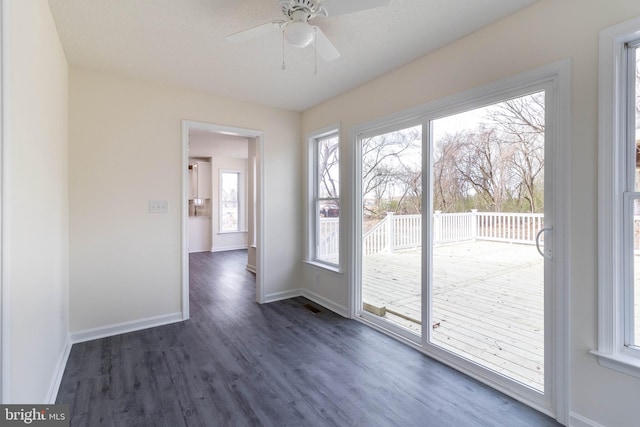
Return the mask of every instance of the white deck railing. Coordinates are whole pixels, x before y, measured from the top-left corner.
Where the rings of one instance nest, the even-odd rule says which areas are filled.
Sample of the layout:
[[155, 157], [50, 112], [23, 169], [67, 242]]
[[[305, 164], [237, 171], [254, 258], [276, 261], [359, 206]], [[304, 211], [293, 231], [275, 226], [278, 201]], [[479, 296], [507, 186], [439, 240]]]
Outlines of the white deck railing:
[[[472, 240], [481, 240], [528, 244], [535, 244], [536, 233], [544, 227], [544, 214], [480, 212], [473, 210], [471, 212], [455, 213], [441, 213], [436, 211], [433, 216], [433, 236], [434, 244], [451, 243]], [[362, 250], [364, 256], [380, 252], [420, 247], [422, 240], [422, 224], [421, 215], [396, 215], [390, 213], [363, 236]], [[320, 218], [320, 224], [318, 244], [318, 257], [329, 262], [338, 262], [339, 246], [339, 218]], [[640, 254], [640, 215], [635, 215], [634, 220], [634, 247], [636, 254]]]
[[338, 263], [339, 251], [339, 218], [331, 217], [326, 218], [320, 218], [319, 225], [319, 235], [317, 241], [318, 246], [317, 249], [317, 257], [322, 260], [332, 263]]
[[[544, 227], [544, 214], [516, 213], [502, 213], [480, 212], [473, 210], [471, 212], [455, 213], [443, 213], [436, 211], [433, 216], [433, 243], [437, 244], [476, 240], [496, 241], [513, 243], [534, 244], [537, 232]], [[389, 213], [382, 221], [377, 224], [363, 236], [363, 255], [367, 255], [387, 251], [420, 247], [422, 242], [422, 224], [421, 215], [396, 215]]]
[[544, 214], [526, 213], [496, 213], [476, 212], [476, 228], [475, 239], [480, 240], [502, 241], [512, 243], [535, 244], [536, 233], [544, 227]]

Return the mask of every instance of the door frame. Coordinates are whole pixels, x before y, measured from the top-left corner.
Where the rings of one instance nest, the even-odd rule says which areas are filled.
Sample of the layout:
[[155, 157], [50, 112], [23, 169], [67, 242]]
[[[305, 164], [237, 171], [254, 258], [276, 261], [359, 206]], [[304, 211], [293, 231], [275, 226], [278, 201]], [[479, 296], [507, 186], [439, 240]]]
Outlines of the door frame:
[[10, 308], [8, 248], [8, 199], [7, 194], [8, 190], [9, 162], [9, 144], [10, 140], [9, 129], [9, 95], [8, 91], [9, 87], [8, 71], [9, 67], [9, 40], [8, 36], [10, 23], [8, 15], [9, 4], [3, 0], [0, 0], [0, 133], [0, 404], [9, 402], [10, 384], [9, 343], [11, 330], [9, 312]]
[[[571, 61], [567, 58], [541, 67], [385, 117], [367, 122], [352, 128], [350, 134], [352, 162], [352, 185], [354, 197], [351, 201], [352, 216], [351, 221], [354, 243], [351, 253], [353, 269], [350, 279], [349, 294], [349, 312], [350, 316], [407, 343], [422, 352], [554, 418], [565, 425], [569, 419], [569, 390], [570, 380], [569, 357], [570, 339], [569, 320], [571, 315], [569, 301], [571, 272], [570, 215], [571, 140], [570, 135], [571, 104], [570, 91]], [[361, 295], [361, 221], [362, 217], [360, 182], [361, 168], [360, 141], [363, 135], [419, 118], [423, 119], [423, 139], [428, 137], [429, 120], [446, 115], [491, 98], [549, 83], [552, 96], [547, 99], [547, 118], [551, 113], [555, 119], [551, 123], [545, 135], [554, 141], [549, 152], [545, 147], [545, 158], [551, 159], [554, 184], [549, 197], [556, 213], [551, 213], [554, 227], [552, 239], [554, 248], [554, 267], [550, 279], [557, 286], [553, 291], [553, 307], [545, 306], [545, 323], [547, 315], [553, 323], [549, 336], [545, 336], [545, 342], [551, 345], [552, 353], [547, 377], [555, 381], [549, 389], [549, 405], [531, 399], [530, 395], [513, 388], [493, 375], [485, 375], [479, 372], [472, 363], [447, 357], [446, 353], [425, 345], [427, 333], [422, 334], [422, 343], [418, 345], [395, 333], [373, 325], [360, 315]], [[423, 259], [423, 277], [428, 274], [428, 267]], [[423, 147], [423, 154], [430, 155], [428, 145]], [[423, 181], [423, 188], [429, 188], [430, 182]], [[549, 354], [546, 345], [545, 358]], [[423, 288], [423, 299], [427, 294]], [[424, 173], [424, 180], [430, 174]]]
[[256, 221], [256, 299], [257, 303], [263, 303], [265, 299], [262, 276], [264, 256], [263, 246], [264, 238], [264, 169], [262, 161], [263, 157], [263, 131], [214, 124], [188, 120], [182, 120], [182, 127], [181, 160], [182, 180], [181, 214], [182, 254], [181, 266], [182, 298], [182, 320], [188, 320], [190, 316], [189, 303], [189, 260], [188, 237], [188, 188], [189, 178], [188, 173], [189, 151], [189, 130], [202, 130], [214, 133], [249, 138], [255, 138], [256, 144], [256, 205], [255, 209]]

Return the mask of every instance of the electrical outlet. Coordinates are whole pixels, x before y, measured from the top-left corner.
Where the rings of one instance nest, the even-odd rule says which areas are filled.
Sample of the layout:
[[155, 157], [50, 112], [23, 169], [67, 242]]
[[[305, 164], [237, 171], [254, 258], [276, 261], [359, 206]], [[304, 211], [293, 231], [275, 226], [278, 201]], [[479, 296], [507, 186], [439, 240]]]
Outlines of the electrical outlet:
[[149, 200], [149, 213], [168, 213], [168, 201], [166, 200]]

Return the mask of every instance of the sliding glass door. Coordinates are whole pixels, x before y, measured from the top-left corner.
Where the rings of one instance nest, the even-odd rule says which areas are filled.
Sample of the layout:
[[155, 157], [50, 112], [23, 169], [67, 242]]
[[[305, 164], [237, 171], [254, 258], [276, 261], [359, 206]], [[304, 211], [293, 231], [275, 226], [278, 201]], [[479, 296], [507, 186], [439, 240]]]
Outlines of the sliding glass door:
[[421, 226], [422, 206], [422, 126], [410, 126], [373, 134], [361, 139], [362, 203], [362, 263], [361, 303], [362, 314], [370, 320], [416, 340], [420, 338], [422, 319], [422, 265], [421, 248], [422, 230]]
[[433, 226], [430, 245], [430, 305], [431, 329], [429, 343], [534, 390], [544, 393], [545, 351], [544, 258], [536, 249], [536, 237], [541, 245], [547, 231], [545, 227], [545, 92], [539, 91], [431, 121], [432, 137], [432, 191], [433, 209], [430, 213]]
[[358, 251], [357, 316], [381, 328], [414, 342], [430, 354], [521, 396], [541, 407], [550, 407], [555, 352], [553, 346], [554, 316], [548, 316], [554, 304], [553, 245], [554, 221], [552, 160], [548, 154], [554, 150], [555, 139], [549, 137], [549, 85], [541, 85], [490, 98], [421, 118], [417, 121], [360, 133], [357, 140], [360, 184], [360, 235]]

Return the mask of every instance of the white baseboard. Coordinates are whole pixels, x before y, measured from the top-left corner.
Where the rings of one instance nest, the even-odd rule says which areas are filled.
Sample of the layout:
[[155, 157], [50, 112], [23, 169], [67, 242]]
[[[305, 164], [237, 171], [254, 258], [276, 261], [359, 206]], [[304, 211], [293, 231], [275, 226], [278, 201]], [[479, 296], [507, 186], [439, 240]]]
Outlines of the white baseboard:
[[246, 269], [251, 272], [255, 274], [256, 272], [257, 274], [257, 270], [256, 266], [250, 264], [246, 264]]
[[248, 249], [248, 245], [236, 245], [232, 246], [229, 246], [213, 248], [212, 247], [211, 252], [221, 252], [226, 251], [239, 250]]
[[569, 425], [571, 427], [604, 427], [604, 426], [594, 421], [573, 412], [570, 412]]
[[182, 312], [174, 313], [147, 318], [111, 325], [80, 331], [74, 332], [70, 334], [70, 340], [73, 344], [112, 336], [155, 327], [183, 321]]
[[59, 356], [54, 373], [47, 395], [46, 400], [45, 400], [47, 404], [55, 404], [59, 389], [69, 356], [71, 350], [72, 344], [71, 340], [70, 335], [67, 335], [63, 349]]
[[311, 291], [304, 289], [295, 289], [293, 290], [285, 291], [273, 293], [265, 296], [265, 303], [269, 303], [296, 297], [302, 296], [343, 317], [348, 317], [348, 309], [345, 307], [337, 304]]
[[272, 293], [265, 296], [264, 303], [269, 303], [273, 302], [297, 297], [302, 296], [302, 293], [300, 289], [293, 289], [295, 290], [284, 291]]
[[338, 304], [309, 290], [303, 289], [301, 294], [306, 298], [343, 317], [348, 318], [348, 308]]

